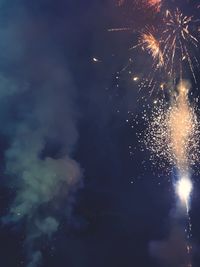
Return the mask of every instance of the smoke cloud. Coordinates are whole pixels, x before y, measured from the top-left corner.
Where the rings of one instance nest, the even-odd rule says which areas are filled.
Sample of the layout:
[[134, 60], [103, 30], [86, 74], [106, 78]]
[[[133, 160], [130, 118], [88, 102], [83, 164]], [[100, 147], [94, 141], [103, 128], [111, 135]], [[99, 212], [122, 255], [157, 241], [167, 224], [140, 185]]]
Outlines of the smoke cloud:
[[164, 240], [158, 241], [151, 241], [149, 245], [149, 250], [152, 257], [157, 261], [164, 267], [175, 267], [190, 266], [191, 259], [191, 255], [189, 252], [190, 244], [186, 238], [186, 230], [187, 220], [187, 215], [184, 208], [180, 206], [178, 202], [176, 208], [171, 212], [170, 217], [170, 224], [168, 236]]
[[163, 241], [152, 241], [150, 244], [150, 252], [152, 256], [153, 257], [159, 261], [162, 265], [163, 266], [170, 267], [187, 266], [185, 265], [188, 260], [187, 255], [186, 245], [184, 233], [184, 229], [180, 229], [179, 227], [174, 226], [169, 234], [169, 238]]
[[[38, 16], [34, 17], [28, 7], [21, 1], [19, 6], [12, 0], [7, 4], [3, 2], [0, 6], [1, 22], [0, 34], [1, 38], [0, 69], [0, 114], [1, 120], [0, 135], [5, 136], [8, 142], [8, 146], [5, 152], [5, 173], [9, 187], [15, 192], [15, 196], [10, 206], [10, 210], [1, 221], [5, 224], [14, 224], [22, 222], [26, 224], [27, 232], [25, 243], [29, 260], [26, 267], [35, 267], [40, 265], [42, 261], [42, 253], [38, 241], [42, 238], [50, 238], [59, 228], [59, 218], [64, 215], [69, 216], [74, 199], [73, 194], [81, 183], [81, 170], [79, 165], [73, 158], [73, 152], [78, 136], [76, 124], [77, 118], [74, 89], [71, 76], [66, 63], [63, 59], [58, 47], [52, 36], [52, 32], [48, 25], [47, 18]], [[66, 203], [65, 210], [61, 210], [60, 203]], [[4, 11], [8, 16], [3, 16]]]

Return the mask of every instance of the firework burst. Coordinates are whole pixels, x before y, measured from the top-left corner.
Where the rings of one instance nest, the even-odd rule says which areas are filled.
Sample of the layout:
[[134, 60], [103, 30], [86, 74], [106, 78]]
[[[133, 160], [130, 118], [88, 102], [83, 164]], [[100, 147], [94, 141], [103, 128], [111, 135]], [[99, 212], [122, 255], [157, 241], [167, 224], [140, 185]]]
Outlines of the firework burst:
[[155, 30], [154, 28], [150, 29], [147, 28], [144, 32], [141, 32], [139, 39], [139, 41], [137, 45], [132, 47], [131, 49], [133, 49], [137, 47], [141, 47], [141, 48], [149, 53], [152, 57], [156, 66], [158, 67], [162, 67], [164, 64], [164, 59], [160, 44], [159, 40], [155, 37], [154, 32], [155, 34]]
[[[145, 86], [152, 87], [152, 81], [157, 79], [155, 79], [156, 73], [159, 70], [163, 77], [168, 80], [172, 81], [175, 86], [177, 79], [181, 79], [183, 74], [184, 70], [189, 68], [191, 74], [195, 83], [197, 83], [196, 74], [196, 70], [199, 69], [199, 64], [198, 59], [194, 52], [198, 47], [198, 41], [197, 36], [191, 33], [192, 25], [194, 26], [195, 22], [192, 16], [185, 16], [178, 8], [174, 11], [166, 10], [162, 25], [153, 31], [149, 31], [148, 33], [142, 33], [139, 39], [138, 45], [133, 47], [135, 48], [139, 45], [142, 49], [147, 51], [151, 55], [153, 62], [152, 67], [153, 71], [148, 80], [148, 83], [144, 82]], [[154, 83], [153, 91], [157, 84], [156, 80]]]
[[159, 161], [159, 165], [163, 168], [169, 163], [170, 166], [175, 167], [181, 172], [189, 172], [190, 166], [194, 166], [199, 160], [199, 132], [200, 127], [196, 114], [197, 108], [189, 103], [188, 96], [188, 91], [189, 89], [188, 84], [182, 81], [178, 87], [177, 91], [177, 95], [173, 98], [172, 102], [169, 106], [161, 100], [154, 110], [151, 117], [149, 119], [146, 115], [148, 125], [148, 129], [145, 135], [144, 141], [147, 148], [152, 152], [152, 156], [153, 160]]
[[167, 70], [170, 77], [176, 77], [177, 75], [181, 75], [182, 71], [182, 62], [187, 60], [188, 65], [196, 82], [194, 67], [195, 69], [194, 64], [198, 65], [198, 61], [196, 57], [192, 54], [193, 48], [198, 48], [198, 39], [191, 32], [192, 26], [195, 22], [192, 16], [185, 16], [178, 8], [172, 12], [168, 10], [165, 13], [164, 22], [165, 28], [161, 37], [161, 41], [163, 45], [163, 53], [165, 60], [165, 69]]
[[[158, 20], [155, 26], [155, 22], [152, 18], [152, 24], [148, 22], [145, 26], [138, 30], [133, 26], [112, 29], [112, 31], [131, 31], [135, 33], [138, 32], [139, 36], [137, 43], [130, 48], [130, 51], [140, 47], [142, 51], [147, 52], [152, 59], [152, 66], [150, 67], [149, 74], [146, 74], [144, 79], [142, 79], [138, 85], [141, 88], [147, 87], [151, 89], [151, 94], [156, 88], [160, 88], [159, 84], [163, 84], [163, 81], [170, 81], [175, 86], [178, 80], [182, 79], [185, 72], [190, 73], [190, 77], [197, 85], [197, 79], [196, 75], [199, 68], [198, 44], [199, 32], [199, 20], [197, 20], [192, 16], [186, 16], [178, 7], [172, 10], [161, 8], [162, 1], [150, 1], [134, 1], [135, 5], [135, 9], [138, 9], [138, 5], [142, 9], [148, 10], [148, 6], [156, 6], [160, 8], [158, 12], [154, 11]], [[123, 5], [127, 4], [124, 0]]]

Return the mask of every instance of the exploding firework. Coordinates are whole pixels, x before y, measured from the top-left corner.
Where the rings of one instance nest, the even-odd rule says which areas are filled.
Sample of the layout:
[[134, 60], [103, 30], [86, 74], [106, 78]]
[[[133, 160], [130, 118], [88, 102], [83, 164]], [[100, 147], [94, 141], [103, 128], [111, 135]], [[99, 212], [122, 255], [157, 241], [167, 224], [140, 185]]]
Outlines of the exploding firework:
[[182, 62], [185, 61], [187, 62], [190, 69], [196, 82], [194, 67], [194, 63], [198, 65], [198, 61], [191, 51], [193, 51], [193, 48], [197, 48], [198, 44], [198, 39], [191, 32], [192, 25], [195, 23], [192, 16], [185, 16], [178, 8], [172, 12], [168, 10], [165, 13], [164, 21], [165, 29], [161, 37], [161, 41], [163, 44], [163, 53], [165, 60], [165, 68], [168, 72], [171, 77], [176, 77], [178, 73], [179, 78], [182, 72]]
[[161, 4], [161, 0], [150, 0], [147, 2], [151, 5], [160, 5]]
[[150, 31], [147, 33], [142, 33], [139, 39], [138, 45], [133, 47], [141, 46], [143, 50], [145, 50], [152, 56], [153, 62], [152, 68], [153, 70], [151, 77], [148, 80], [148, 84], [142, 83], [149, 87], [152, 86], [152, 81], [155, 76], [155, 74], [159, 69], [163, 75], [165, 73], [166, 78], [172, 81], [175, 86], [177, 79], [181, 78], [184, 71], [188, 66], [195, 82], [197, 81], [195, 73], [197, 72], [194, 70], [199, 68], [199, 64], [198, 59], [194, 52], [198, 45], [198, 39], [191, 33], [192, 25], [196, 24], [192, 16], [185, 16], [178, 8], [174, 11], [166, 10], [162, 25], [152, 32]]
[[[189, 256], [189, 260], [187, 266], [192, 266], [191, 261], [191, 251], [190, 240], [191, 226], [189, 212], [190, 196], [192, 192], [193, 186], [190, 176], [191, 170], [199, 161], [200, 156], [199, 147], [200, 125], [197, 118], [198, 109], [194, 103], [191, 104], [188, 96], [190, 87], [188, 83], [182, 80], [186, 73], [190, 73], [190, 79], [197, 84], [196, 74], [199, 69], [198, 57], [196, 52], [198, 48], [199, 21], [192, 16], [185, 15], [179, 8], [167, 9], [162, 0], [154, 0], [138, 1], [136, 0], [131, 2], [135, 5], [135, 14], [139, 10], [151, 11], [150, 21], [146, 16], [146, 24], [138, 29], [135, 24], [142, 25], [143, 19], [138, 21], [134, 18], [133, 26], [123, 27], [116, 29], [111, 29], [118, 31], [131, 31], [140, 35], [136, 42], [129, 50], [133, 51], [138, 48], [150, 55], [152, 62], [150, 69], [147, 72], [148, 64], [143, 70], [143, 77], [137, 82], [139, 89], [146, 87], [150, 87], [152, 93], [160, 82], [159, 88], [164, 89], [166, 84], [170, 84], [167, 94], [168, 101], [164, 98], [154, 101], [155, 106], [149, 118], [148, 113], [148, 109], [144, 111], [143, 116], [148, 125], [147, 130], [144, 135], [144, 139], [140, 139], [151, 152], [151, 159], [153, 163], [157, 162], [162, 169], [165, 168], [169, 171], [176, 170], [177, 175], [175, 184], [175, 188], [179, 201], [187, 212], [188, 223], [188, 227], [185, 231], [187, 235], [187, 252]], [[130, 5], [130, 1], [126, 0], [117, 1], [120, 6]], [[134, 81], [138, 81], [138, 75], [133, 78]], [[178, 86], [177, 81], [181, 81]], [[160, 23], [154, 23], [159, 20]]]
[[[147, 87], [151, 89], [150, 92], [155, 91], [153, 90], [160, 87], [157, 85], [163, 83], [163, 80], [171, 81], [175, 85], [177, 84], [177, 80], [181, 79], [183, 74], [186, 72], [191, 74], [190, 78], [197, 84], [196, 74], [199, 69], [198, 43], [199, 27], [199, 20], [197, 20], [192, 16], [188, 16], [182, 13], [178, 7], [172, 10], [161, 8], [158, 13], [157, 20], [159, 17], [159, 24], [156, 19], [156, 25], [153, 19], [140, 29], [134, 26], [124, 27], [111, 29], [111, 31], [131, 31], [134, 33], [139, 32], [139, 37], [137, 43], [133, 45], [130, 49], [132, 51], [137, 48], [140, 47], [142, 51], [146, 51], [152, 59], [152, 64], [149, 70], [149, 74], [143, 75], [146, 77], [138, 84], [139, 88]], [[139, 7], [147, 11], [149, 6], [155, 5], [160, 7], [163, 1], [151, 1], [142, 1], [140, 2], [134, 1], [135, 5], [135, 11]], [[123, 5], [127, 4], [124, 0]]]
[[[158, 160], [161, 167], [165, 167], [164, 164], [168, 162], [170, 166], [174, 166], [181, 172], [188, 172], [190, 167], [195, 165], [199, 160], [199, 123], [197, 119], [196, 110], [197, 108], [189, 103], [188, 97], [189, 85], [185, 82], [181, 81], [177, 89], [177, 94], [174, 98], [169, 106], [161, 100], [154, 110], [150, 119], [148, 119], [148, 124], [149, 126], [144, 139], [145, 144], [152, 153], [153, 160]], [[149, 118], [146, 115], [145, 118]]]
[[141, 33], [139, 40], [139, 43], [131, 49], [141, 46], [140, 47], [144, 50], [145, 50], [151, 55], [154, 60], [154, 62], [157, 67], [161, 67], [164, 65], [164, 61], [163, 54], [161, 48], [160, 43], [158, 39], [157, 40], [154, 34], [155, 30], [156, 29], [149, 30], [151, 29], [146, 29], [145, 31]]

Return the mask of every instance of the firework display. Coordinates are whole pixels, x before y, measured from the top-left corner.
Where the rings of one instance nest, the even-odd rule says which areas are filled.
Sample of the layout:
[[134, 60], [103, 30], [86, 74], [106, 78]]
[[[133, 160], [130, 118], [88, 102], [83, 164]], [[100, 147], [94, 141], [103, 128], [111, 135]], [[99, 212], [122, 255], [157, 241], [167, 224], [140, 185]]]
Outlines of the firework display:
[[[140, 8], [145, 10], [144, 14], [151, 10], [152, 6], [158, 8], [154, 9], [154, 14], [158, 19], [160, 23], [155, 25], [153, 18], [151, 24], [147, 23], [145, 26], [138, 30], [132, 26], [132, 32], [138, 34], [137, 43], [129, 49], [138, 55], [140, 49], [142, 53], [147, 53], [152, 60], [152, 67], [149, 74], [141, 78], [135, 75], [133, 81], [136, 76], [139, 89], [143, 87], [148, 87], [151, 93], [153, 89], [163, 90], [166, 86], [167, 90], [168, 99], [163, 98], [156, 100], [157, 105], [154, 107], [150, 117], [146, 113], [144, 117], [148, 122], [148, 129], [143, 140], [148, 149], [152, 152], [152, 159], [156, 157], [162, 161], [162, 168], [164, 165], [162, 158], [172, 166], [183, 172], [190, 171], [190, 169], [199, 159], [199, 124], [197, 116], [198, 110], [196, 103], [199, 100], [197, 96], [192, 103], [189, 97], [191, 90], [190, 82], [184, 79], [189, 77], [194, 85], [197, 80], [197, 76], [199, 69], [198, 57], [196, 52], [198, 51], [199, 21], [195, 16], [186, 14], [173, 2], [173, 8], [165, 1], [152, 1], [148, 0], [138, 1], [134, 0], [130, 1], [118, 1], [118, 5], [131, 7], [137, 10]], [[126, 31], [131, 29], [126, 27], [118, 29], [111, 29], [117, 31], [119, 30]]]
[[[171, 173], [176, 171], [176, 178], [174, 184], [175, 191], [181, 206], [185, 209], [188, 218], [189, 226], [185, 231], [190, 237], [191, 227], [189, 214], [190, 206], [190, 198], [192, 193], [193, 185], [191, 177], [193, 168], [199, 161], [199, 147], [200, 125], [198, 119], [198, 96], [192, 99], [191, 84], [197, 85], [197, 78], [199, 71], [198, 53], [199, 21], [194, 15], [186, 14], [173, 1], [173, 8], [167, 3], [171, 1], [132, 1], [132, 6], [139, 7], [145, 10], [144, 14], [149, 10], [153, 11], [152, 17], [157, 19], [160, 22], [155, 25], [153, 18], [152, 23], [147, 23], [139, 29], [132, 26], [112, 30], [132, 31], [135, 35], [137, 31], [137, 43], [131, 46], [130, 50], [137, 54], [141, 52], [146, 53], [151, 58], [152, 62], [150, 74], [142, 77], [139, 82], [138, 88], [149, 88], [151, 92], [158, 88], [163, 90], [166, 84], [168, 98], [158, 98], [154, 103], [150, 117], [147, 111], [143, 111], [143, 117], [147, 124], [147, 129], [140, 142], [144, 143], [146, 147], [150, 152], [152, 163], [157, 162], [161, 168], [166, 168], [167, 165]], [[127, 5], [131, 6], [131, 1], [118, 1], [118, 6], [121, 7]], [[185, 246], [190, 248], [187, 253], [191, 255], [190, 239]], [[183, 266], [192, 266], [190, 259], [188, 264]], [[185, 80], [189, 78], [191, 83]], [[179, 205], [177, 207], [177, 215], [178, 213]], [[194, 7], [197, 10], [199, 6]]]
[[189, 85], [187, 82], [181, 81], [181, 84], [178, 85], [178, 89], [177, 95], [172, 99], [170, 104], [160, 100], [154, 108], [151, 117], [145, 116], [147, 118], [148, 130], [146, 131], [144, 140], [146, 145], [152, 153], [152, 157], [160, 162], [162, 169], [165, 161], [170, 164], [171, 168], [176, 167], [180, 171], [186, 172], [193, 166], [194, 166], [199, 159], [199, 124], [198, 119], [196, 113], [197, 108], [195, 104], [191, 105], [188, 99]]
[[120, 3], [122, 5], [135, 6], [136, 9], [145, 10], [143, 15], [147, 14], [152, 17], [151, 24], [149, 21], [140, 28], [136, 27], [136, 22], [127, 27], [123, 27], [110, 29], [110, 31], [130, 31], [134, 33], [139, 32], [139, 37], [136, 44], [132, 45], [129, 50], [140, 48], [143, 52], [147, 52], [152, 58], [152, 65], [150, 73], [145, 78], [141, 79], [139, 86], [141, 88], [146, 87], [151, 88], [151, 91], [157, 88], [159, 83], [164, 84], [167, 80], [172, 82], [174, 87], [175, 87], [177, 83], [183, 76], [185, 72], [187, 72], [187, 76], [190, 75], [190, 79], [197, 84], [197, 74], [199, 66], [198, 52], [199, 24], [199, 20], [192, 15], [185, 15], [177, 6], [170, 10], [164, 1], [149, 1], [132, 1], [132, 5], [130, 1], [124, 1]]

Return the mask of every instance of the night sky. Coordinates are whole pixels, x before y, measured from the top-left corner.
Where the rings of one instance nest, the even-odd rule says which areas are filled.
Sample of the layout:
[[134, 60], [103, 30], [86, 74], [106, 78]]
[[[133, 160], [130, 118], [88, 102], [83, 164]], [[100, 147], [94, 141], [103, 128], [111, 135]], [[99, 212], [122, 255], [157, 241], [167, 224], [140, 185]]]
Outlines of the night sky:
[[[109, 32], [108, 29], [126, 26], [128, 22], [144, 25], [146, 19], [139, 14], [130, 14], [130, 10], [116, 8], [115, 0], [0, 0], [0, 160], [0, 211], [1, 217], [0, 240], [0, 266], [5, 267], [167, 267], [181, 267], [180, 262], [172, 263], [164, 262], [152, 253], [152, 245], [156, 241], [167, 240], [171, 232], [171, 216], [176, 200], [173, 185], [173, 174], [169, 174], [153, 165], [148, 151], [142, 148], [137, 135], [145, 131], [145, 124], [140, 117], [144, 108], [142, 99], [143, 95], [147, 96], [147, 102], [151, 104], [157, 96], [149, 96], [148, 88], [138, 93], [138, 84], [131, 79], [132, 75], [145, 75], [150, 65], [147, 58], [129, 50], [138, 37], [130, 32]], [[194, 186], [190, 214], [192, 225], [193, 267], [200, 267], [200, 189], [199, 174], [194, 174], [193, 180]], [[199, 1], [183, 1], [176, 1], [182, 9], [190, 13]], [[127, 65], [131, 56], [136, 63], [132, 71], [132, 64], [122, 75], [118, 73]], [[179, 255], [178, 247], [172, 244], [169, 254]], [[199, 91], [195, 89], [193, 94], [200, 95]], [[172, 8], [175, 1], [169, 1]], [[137, 114], [139, 119], [133, 120]]]

